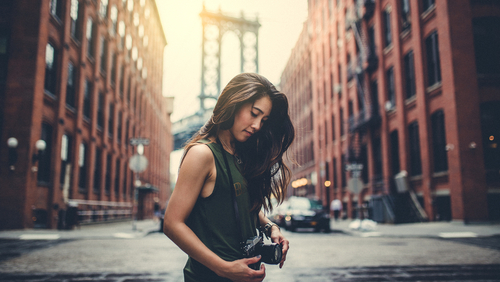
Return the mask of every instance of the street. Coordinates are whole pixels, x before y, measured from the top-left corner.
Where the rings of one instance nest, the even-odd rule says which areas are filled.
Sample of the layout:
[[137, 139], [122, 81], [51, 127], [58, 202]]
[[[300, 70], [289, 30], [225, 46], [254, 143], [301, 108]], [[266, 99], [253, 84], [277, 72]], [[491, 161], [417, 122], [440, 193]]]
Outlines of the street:
[[[496, 236], [474, 238], [448, 239], [417, 237], [363, 237], [341, 232], [323, 233], [313, 233], [306, 230], [292, 233], [287, 231], [282, 231], [290, 242], [290, 249], [283, 270], [274, 265], [266, 265], [266, 282], [288, 281], [500, 281], [500, 237]], [[182, 270], [187, 257], [162, 233], [154, 232], [139, 238], [123, 236], [104, 238], [37, 240], [0, 239], [0, 281], [177, 281], [182, 281]]]

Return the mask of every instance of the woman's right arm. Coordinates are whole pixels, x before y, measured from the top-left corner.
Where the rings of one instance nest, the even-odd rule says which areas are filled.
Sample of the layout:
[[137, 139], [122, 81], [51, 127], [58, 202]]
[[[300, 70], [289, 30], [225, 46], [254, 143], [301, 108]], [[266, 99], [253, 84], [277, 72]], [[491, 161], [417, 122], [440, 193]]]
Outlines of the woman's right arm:
[[215, 181], [215, 164], [212, 152], [208, 146], [199, 144], [192, 147], [186, 154], [179, 170], [179, 174], [175, 188], [170, 198], [164, 217], [164, 233], [187, 254], [194, 259], [206, 266], [220, 276], [227, 277], [234, 280], [243, 281], [262, 281], [265, 275], [264, 269], [257, 271], [251, 269], [247, 266], [258, 261], [256, 258], [252, 258], [228, 262], [223, 260], [209, 249], [203, 243], [190, 228], [186, 225], [186, 221], [203, 189], [210, 181]]

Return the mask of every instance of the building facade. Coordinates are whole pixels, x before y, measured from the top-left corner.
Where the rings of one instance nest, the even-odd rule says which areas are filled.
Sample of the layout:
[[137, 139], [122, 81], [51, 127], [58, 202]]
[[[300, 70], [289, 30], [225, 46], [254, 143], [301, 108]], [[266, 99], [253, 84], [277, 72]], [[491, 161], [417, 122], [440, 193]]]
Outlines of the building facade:
[[[307, 24], [309, 53], [300, 55], [294, 48], [290, 61], [296, 56], [311, 57], [310, 70], [301, 72], [310, 72], [315, 173], [309, 174], [309, 182], [314, 183], [314, 192], [308, 196], [321, 198], [326, 206], [334, 198], [342, 199], [345, 215], [352, 218], [366, 216], [381, 222], [399, 222], [431, 220], [448, 220], [479, 221], [500, 219], [500, 150], [497, 145], [500, 125], [500, 56], [495, 47], [500, 39], [500, 4], [496, 1], [470, 0], [379, 0], [310, 0]], [[288, 76], [296, 66], [289, 63], [282, 76], [282, 89], [291, 89], [290, 95], [303, 95], [289, 86], [293, 83]], [[294, 168], [295, 180], [303, 177], [299, 168]]]
[[[170, 192], [169, 157], [172, 146], [170, 115], [172, 111], [172, 99], [162, 96], [163, 51], [167, 43], [154, 0], [44, 0], [40, 1], [8, 0], [0, 3], [0, 84], [0, 195], [0, 229], [31, 228], [64, 228], [75, 223], [128, 219], [135, 215], [139, 218], [153, 217], [153, 210], [164, 207]], [[147, 143], [143, 154], [148, 160], [147, 169], [135, 175], [129, 167], [131, 158], [136, 152], [136, 147], [130, 144], [130, 140], [139, 138]]]

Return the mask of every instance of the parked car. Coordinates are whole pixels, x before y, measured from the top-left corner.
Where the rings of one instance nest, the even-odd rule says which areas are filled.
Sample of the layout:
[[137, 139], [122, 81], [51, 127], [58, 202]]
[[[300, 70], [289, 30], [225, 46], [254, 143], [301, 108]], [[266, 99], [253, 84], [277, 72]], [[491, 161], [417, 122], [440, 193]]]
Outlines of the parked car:
[[285, 201], [276, 207], [276, 201], [273, 199], [274, 200], [273, 205], [273, 211], [266, 216], [273, 222], [277, 224], [281, 227], [285, 227], [285, 221], [286, 213], [288, 209], [288, 203], [289, 202]]
[[287, 206], [284, 219], [285, 219], [285, 227], [287, 230], [294, 231], [298, 228], [313, 228], [317, 232], [322, 230], [325, 232], [330, 232], [330, 218], [329, 213], [326, 213], [322, 205], [319, 201], [303, 197], [297, 197], [293, 196], [288, 199]]

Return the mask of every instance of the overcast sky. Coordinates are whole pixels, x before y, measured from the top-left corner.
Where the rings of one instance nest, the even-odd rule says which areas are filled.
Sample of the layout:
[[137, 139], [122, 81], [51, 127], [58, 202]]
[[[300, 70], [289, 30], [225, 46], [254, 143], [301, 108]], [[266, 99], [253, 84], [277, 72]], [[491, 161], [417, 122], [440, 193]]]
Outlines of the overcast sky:
[[[302, 29], [303, 22], [307, 19], [307, 0], [165, 0], [156, 0], [157, 5], [168, 44], [165, 49], [164, 58], [164, 69], [163, 92], [165, 96], [174, 96], [174, 112], [171, 119], [175, 121], [183, 117], [191, 115], [199, 109], [199, 101], [196, 97], [200, 94], [201, 82], [201, 60], [202, 28], [200, 14], [204, 3], [207, 10], [216, 13], [220, 8], [224, 14], [239, 18], [242, 10], [246, 18], [254, 20], [257, 14], [261, 25], [259, 32], [259, 73], [265, 76], [273, 83], [278, 84], [285, 65]], [[230, 79], [240, 72], [240, 65], [239, 44], [236, 36], [232, 33], [226, 33], [223, 38], [221, 60], [221, 88], [225, 86]]]

